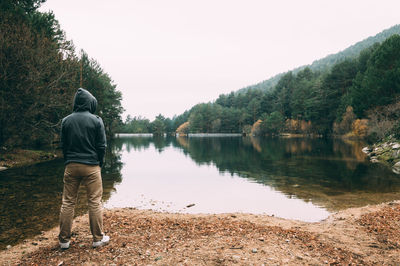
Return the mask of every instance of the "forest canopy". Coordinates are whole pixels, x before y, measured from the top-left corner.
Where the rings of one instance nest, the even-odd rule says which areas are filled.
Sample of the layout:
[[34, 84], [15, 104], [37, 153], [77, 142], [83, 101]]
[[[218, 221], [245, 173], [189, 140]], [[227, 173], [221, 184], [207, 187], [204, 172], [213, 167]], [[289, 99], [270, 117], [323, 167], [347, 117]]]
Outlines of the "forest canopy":
[[45, 146], [57, 142], [61, 119], [72, 111], [72, 100], [77, 88], [83, 87], [89, 90], [98, 100], [98, 114], [103, 118], [108, 136], [111, 137], [121, 119], [122, 108], [121, 103], [121, 93], [116, 90], [116, 86], [109, 75], [102, 70], [99, 63], [92, 59], [83, 51], [78, 56], [71, 41], [67, 40], [58, 22], [52, 12], [44, 13], [38, 11], [39, 6], [46, 0], [22, 0], [18, 1], [4, 0], [0, 4], [0, 97], [0, 147], [32, 147]]

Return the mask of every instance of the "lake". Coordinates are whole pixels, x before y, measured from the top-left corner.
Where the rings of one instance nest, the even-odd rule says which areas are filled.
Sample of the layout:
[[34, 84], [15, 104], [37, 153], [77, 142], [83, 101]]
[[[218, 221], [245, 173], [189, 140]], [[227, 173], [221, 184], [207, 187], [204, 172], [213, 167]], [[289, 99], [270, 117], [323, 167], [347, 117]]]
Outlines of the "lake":
[[[116, 139], [109, 147], [103, 172], [103, 183], [104, 189], [103, 200], [106, 208], [127, 207], [160, 211], [186, 213], [214, 213], [241, 212], [272, 215], [280, 217], [312, 222], [323, 220], [330, 214], [342, 209], [380, 203], [386, 201], [400, 199], [400, 175], [392, 174], [391, 169], [380, 164], [371, 164], [361, 150], [366, 144], [332, 139], [278, 138], [257, 138], [233, 136], [203, 137], [161, 137], [124, 135]], [[0, 248], [4, 248], [57, 225], [62, 191], [62, 178], [64, 167], [62, 159], [26, 167], [6, 170], [0, 173]], [[85, 191], [81, 189], [75, 215], [87, 212]]]

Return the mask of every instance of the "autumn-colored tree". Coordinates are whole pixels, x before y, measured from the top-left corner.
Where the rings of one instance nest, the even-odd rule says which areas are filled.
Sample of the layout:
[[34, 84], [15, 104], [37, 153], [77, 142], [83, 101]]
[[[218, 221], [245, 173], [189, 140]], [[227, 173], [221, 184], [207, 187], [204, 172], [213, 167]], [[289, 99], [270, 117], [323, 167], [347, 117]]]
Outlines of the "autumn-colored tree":
[[177, 133], [181, 136], [187, 135], [189, 132], [190, 123], [188, 122], [186, 122], [182, 124], [177, 128], [176, 133]]
[[367, 136], [368, 130], [368, 120], [366, 119], [357, 119], [353, 122], [352, 127], [352, 132], [355, 136], [360, 138], [364, 138]]
[[253, 125], [251, 129], [251, 135], [254, 136], [259, 136], [263, 133], [262, 132], [261, 128], [262, 120], [261, 121], [260, 119], [256, 121]]
[[334, 128], [338, 131], [335, 133], [341, 134], [345, 134], [351, 132], [353, 123], [356, 118], [356, 117], [351, 106], [346, 107], [346, 111], [343, 116], [341, 122], [337, 124], [338, 125]]

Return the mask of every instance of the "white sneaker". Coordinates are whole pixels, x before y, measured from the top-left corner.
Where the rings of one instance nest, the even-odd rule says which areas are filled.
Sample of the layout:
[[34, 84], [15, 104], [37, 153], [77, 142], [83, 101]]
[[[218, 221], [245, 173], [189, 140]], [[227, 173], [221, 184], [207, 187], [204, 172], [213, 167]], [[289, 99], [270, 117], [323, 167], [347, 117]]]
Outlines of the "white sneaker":
[[70, 241], [69, 241], [65, 243], [59, 242], [59, 244], [61, 249], [68, 249], [70, 245]]
[[93, 242], [93, 243], [92, 247], [94, 248], [103, 246], [108, 244], [110, 240], [110, 237], [105, 235], [103, 235], [103, 237], [101, 241]]

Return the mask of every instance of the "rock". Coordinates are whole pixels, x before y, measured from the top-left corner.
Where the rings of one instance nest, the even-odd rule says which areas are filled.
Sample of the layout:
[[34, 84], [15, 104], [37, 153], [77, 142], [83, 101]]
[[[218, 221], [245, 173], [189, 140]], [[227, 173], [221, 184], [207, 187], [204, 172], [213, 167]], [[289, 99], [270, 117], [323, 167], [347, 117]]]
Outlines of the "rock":
[[394, 150], [392, 154], [392, 157], [395, 159], [400, 158], [400, 150]]
[[370, 158], [370, 161], [373, 163], [378, 163], [379, 162], [376, 156], [374, 156]]
[[11, 245], [7, 245], [6, 249], [10, 249], [12, 246]]
[[371, 152], [371, 149], [369, 147], [365, 147], [362, 149], [362, 153], [363, 152], [367, 154]]
[[9, 169], [6, 167], [0, 166], [0, 171], [3, 171]]
[[393, 165], [392, 171], [396, 174], [400, 174], [400, 161], [398, 162], [397, 163]]
[[392, 149], [400, 149], [400, 144], [398, 143], [396, 143], [392, 145]]
[[255, 247], [253, 250], [252, 248], [252, 253], [257, 253], [258, 251]]
[[190, 204], [185, 207], [188, 208], [195, 206], [195, 204]]

